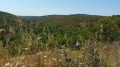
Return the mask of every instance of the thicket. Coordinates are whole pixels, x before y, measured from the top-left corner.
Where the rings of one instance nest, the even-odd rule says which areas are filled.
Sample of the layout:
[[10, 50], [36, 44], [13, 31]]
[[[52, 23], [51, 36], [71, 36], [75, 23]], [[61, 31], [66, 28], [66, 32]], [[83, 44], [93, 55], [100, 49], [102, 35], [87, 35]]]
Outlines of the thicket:
[[40, 50], [54, 49], [55, 47], [60, 48], [61, 48], [61, 45], [65, 45], [67, 47], [71, 49], [76, 49], [76, 47], [75, 45], [78, 40], [81, 44], [84, 42], [88, 40], [95, 41], [93, 40], [97, 39], [97, 41], [105, 42], [108, 41], [113, 42], [111, 41], [119, 40], [119, 24], [118, 19], [116, 20], [115, 16], [113, 19], [110, 17], [102, 17], [104, 18], [100, 18], [95, 22], [89, 21], [91, 22], [87, 23], [85, 27], [78, 23], [74, 23], [67, 25], [55, 26], [57, 25], [51, 25], [51, 26], [43, 24], [44, 23], [31, 23], [21, 22], [23, 23], [13, 22], [6, 23], [4, 22], [0, 22], [0, 28], [5, 29], [6, 31], [6, 35], [2, 38], [0, 39], [2, 44], [3, 48], [7, 49], [9, 53], [13, 56], [19, 54], [21, 54], [26, 53], [31, 54], [35, 52], [42, 51]]
[[[109, 42], [111, 43], [115, 41], [119, 41], [120, 39], [120, 16], [105, 17], [91, 16], [84, 15], [80, 16], [79, 15], [63, 16], [54, 16], [42, 17], [41, 19], [38, 17], [27, 17], [27, 20], [19, 17], [8, 15], [8, 14], [0, 13], [0, 29], [5, 29], [6, 31], [5, 35], [4, 36], [0, 38], [0, 59], [4, 57], [11, 56], [17, 56], [29, 54], [34, 54], [40, 51], [47, 51], [56, 49], [62, 49], [61, 45], [62, 46], [65, 46], [65, 48], [69, 48], [71, 50], [80, 50], [82, 53], [83, 57], [81, 58], [85, 64], [91, 65], [94, 67], [98, 66], [99, 64], [98, 59], [99, 61], [98, 54], [99, 54], [98, 52], [101, 46], [100, 46], [102, 43]], [[76, 46], [76, 42], [79, 41], [80, 45], [79, 47]], [[92, 62], [91, 60], [92, 58]], [[32, 20], [29, 20], [30, 19]]]

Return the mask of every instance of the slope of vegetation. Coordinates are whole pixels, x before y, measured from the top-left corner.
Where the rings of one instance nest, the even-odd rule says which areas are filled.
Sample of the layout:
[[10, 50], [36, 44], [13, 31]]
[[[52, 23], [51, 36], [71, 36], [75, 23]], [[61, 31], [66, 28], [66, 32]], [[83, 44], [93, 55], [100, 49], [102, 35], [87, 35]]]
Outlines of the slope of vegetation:
[[27, 19], [33, 22], [42, 23], [46, 25], [50, 25], [48, 26], [53, 25], [60, 25], [58, 26], [65, 25], [69, 25], [76, 22], [77, 23], [86, 23], [96, 21], [100, 16], [91, 15], [81, 14], [76, 14], [74, 15], [55, 15], [41, 16], [42, 17], [36, 16], [23, 16], [23, 18]]
[[[44, 52], [43, 53], [45, 59], [47, 54], [48, 55], [47, 60], [48, 63], [48, 59], [55, 58], [52, 62], [52, 63], [51, 67], [55, 66], [68, 67], [68, 66], [73, 67], [75, 64], [77, 67], [82, 66], [80, 67], [85, 66], [85, 67], [89, 66], [94, 67], [103, 66], [103, 67], [107, 66], [115, 66], [115, 67], [120, 65], [119, 60], [115, 60], [117, 58], [118, 59], [119, 59], [119, 53], [116, 53], [116, 56], [112, 58], [116, 61], [114, 61], [113, 65], [111, 63], [111, 55], [106, 55], [102, 49], [106, 49], [106, 51], [110, 49], [113, 49], [113, 52], [118, 51], [119, 51], [119, 44], [118, 42], [120, 38], [120, 24], [119, 19], [120, 21], [120, 16], [104, 17], [100, 16], [84, 15], [78, 15], [80, 14], [74, 15], [61, 15], [38, 17], [18, 17], [14, 15], [8, 13], [2, 12], [0, 12], [0, 29], [2, 29], [6, 30], [6, 31], [5, 35], [2, 35], [0, 39], [0, 59], [2, 59], [0, 62], [0, 66], [4, 66], [7, 62], [12, 61], [7, 59], [19, 56], [26, 56], [25, 58], [29, 58], [30, 60], [29, 56], [27, 57], [26, 55], [30, 55], [31, 58], [33, 54], [37, 58], [31, 60], [37, 61], [36, 63], [32, 62], [34, 67], [34, 63], [35, 65], [36, 67], [43, 66], [49, 66], [44, 64], [45, 61], [39, 55], [40, 52]], [[77, 46], [76, 45], [77, 40], [80, 44], [81, 45]], [[51, 54], [53, 55], [50, 55], [49, 56], [50, 52], [55, 52]], [[26, 62], [29, 62], [25, 59], [22, 60], [22, 61], [26, 60]], [[113, 45], [112, 47], [109, 45]], [[62, 57], [62, 59], [59, 58]], [[114, 47], [116, 48], [112, 48], [113, 47]]]

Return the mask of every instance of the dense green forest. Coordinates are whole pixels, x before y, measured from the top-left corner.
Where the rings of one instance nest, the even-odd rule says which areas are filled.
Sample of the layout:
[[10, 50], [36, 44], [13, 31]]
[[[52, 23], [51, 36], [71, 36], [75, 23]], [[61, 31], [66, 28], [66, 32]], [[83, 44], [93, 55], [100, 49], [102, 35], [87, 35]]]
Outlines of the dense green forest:
[[[81, 43], [81, 39], [88, 40], [92, 40], [96, 39], [95, 35], [99, 36], [97, 38], [97, 40], [108, 41], [114, 41], [119, 39], [119, 35], [116, 34], [119, 34], [120, 23], [120, 16], [114, 16], [110, 17], [90, 15], [81, 14], [71, 15], [54, 15], [38, 17], [34, 16], [25, 16], [21, 17], [13, 15], [8, 13], [2, 12], [0, 12], [0, 29], [5, 29], [6, 31], [6, 35], [2, 38], [1, 39], [2, 42], [4, 47], [9, 45], [10, 49], [13, 49], [13, 55], [15, 51], [16, 52], [17, 52], [17, 48], [24, 46], [24, 48], [27, 48], [28, 45], [23, 45], [25, 38], [31, 38], [33, 41], [37, 39], [38, 43], [37, 46], [39, 46], [40, 50], [42, 49], [41, 44], [43, 44], [54, 48], [55, 47], [59, 47], [62, 45], [66, 45], [66, 46], [71, 48], [71, 49], [76, 46], [75, 45], [76, 41], [80, 41]], [[9, 43], [6, 42], [10, 41], [9, 42]]]
[[[80, 49], [76, 48], [76, 43], [78, 40], [80, 44], [80, 48], [81, 48], [85, 46], [84, 44], [86, 41], [90, 41], [98, 43], [98, 42], [102, 42], [102, 43], [106, 42], [110, 42], [111, 43], [115, 41], [119, 41], [120, 39], [120, 15], [106, 16], [88, 15], [84, 14], [66, 15], [58, 15], [40, 16], [16, 16], [12, 14], [0, 11], [0, 29], [5, 29], [6, 32], [2, 34], [5, 34], [0, 36], [0, 58], [2, 58], [4, 57], [4, 53], [8, 53], [8, 55], [13, 56], [18, 56], [24, 54], [34, 54], [40, 51], [52, 50], [56, 48], [57, 48], [61, 49], [63, 45], [71, 50], [78, 50]], [[1, 34], [1, 31], [0, 33]]]

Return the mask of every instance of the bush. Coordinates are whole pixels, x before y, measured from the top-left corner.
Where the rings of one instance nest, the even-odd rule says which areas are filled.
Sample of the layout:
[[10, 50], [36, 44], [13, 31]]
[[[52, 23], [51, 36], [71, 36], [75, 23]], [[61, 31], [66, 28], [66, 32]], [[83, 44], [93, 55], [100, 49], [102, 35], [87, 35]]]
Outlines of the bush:
[[[118, 39], [118, 34], [117, 36], [118, 32], [118, 26], [117, 25], [111, 18], [107, 17], [103, 17], [99, 19], [98, 20], [97, 24], [95, 24], [91, 27], [94, 27], [90, 29], [92, 33], [93, 31], [95, 35], [97, 35], [98, 36], [98, 40], [103, 41], [113, 41]], [[96, 34], [96, 33], [97, 33], [98, 34]]]

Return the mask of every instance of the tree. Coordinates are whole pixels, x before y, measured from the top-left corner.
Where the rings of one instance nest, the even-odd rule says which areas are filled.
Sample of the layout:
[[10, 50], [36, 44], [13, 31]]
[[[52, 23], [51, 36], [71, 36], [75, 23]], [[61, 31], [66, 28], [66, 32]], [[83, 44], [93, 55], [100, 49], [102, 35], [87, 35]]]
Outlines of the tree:
[[105, 41], [113, 41], [117, 39], [118, 35], [117, 36], [118, 31], [118, 27], [116, 23], [109, 17], [104, 17], [99, 19], [97, 24], [96, 27], [96, 32], [98, 33], [99, 37], [100, 40]]

